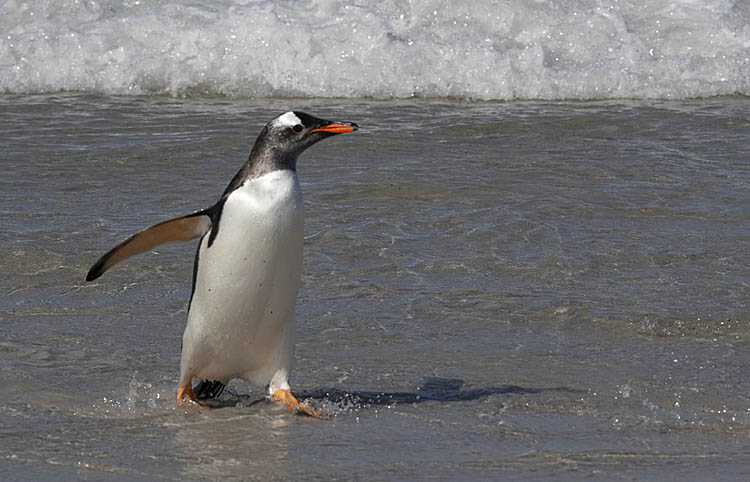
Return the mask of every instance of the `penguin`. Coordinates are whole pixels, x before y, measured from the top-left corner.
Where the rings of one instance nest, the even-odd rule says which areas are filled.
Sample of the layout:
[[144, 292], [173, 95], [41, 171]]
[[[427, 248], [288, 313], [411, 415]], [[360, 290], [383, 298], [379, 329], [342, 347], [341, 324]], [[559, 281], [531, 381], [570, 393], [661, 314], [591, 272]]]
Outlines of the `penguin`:
[[[358, 125], [352, 122], [332, 122], [298, 111], [289, 111], [270, 121], [261, 131], [254, 144], [248, 159], [231, 181], [216, 204], [208, 208], [161, 222], [137, 232], [113, 247], [96, 261], [87, 274], [86, 281], [93, 281], [117, 263], [164, 243], [200, 238], [194, 264], [192, 291], [183, 338], [176, 406], [208, 408], [202, 401], [219, 396], [229, 380], [238, 378], [266, 388], [270, 399], [281, 403], [294, 412], [321, 417], [319, 411], [296, 399], [290, 389], [289, 378], [294, 356], [296, 299], [300, 283], [303, 249], [303, 200], [296, 170], [298, 156], [312, 145], [328, 137], [358, 130]], [[200, 381], [194, 390], [192, 385], [194, 377]]]

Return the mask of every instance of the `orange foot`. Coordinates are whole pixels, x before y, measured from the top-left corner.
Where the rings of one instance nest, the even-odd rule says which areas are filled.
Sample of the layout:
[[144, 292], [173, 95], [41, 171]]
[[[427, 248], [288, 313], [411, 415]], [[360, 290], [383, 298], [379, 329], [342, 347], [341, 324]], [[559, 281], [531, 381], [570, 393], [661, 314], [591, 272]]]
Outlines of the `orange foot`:
[[192, 390], [192, 386], [189, 384], [185, 386], [178, 386], [177, 398], [175, 403], [176, 407], [185, 408], [191, 408], [210, 409], [211, 407], [200, 404]]
[[327, 413], [322, 410], [316, 409], [306, 404], [299, 402], [293, 395], [289, 389], [276, 390], [271, 397], [271, 400], [283, 403], [289, 410], [299, 414], [303, 414], [318, 418], [327, 418]]

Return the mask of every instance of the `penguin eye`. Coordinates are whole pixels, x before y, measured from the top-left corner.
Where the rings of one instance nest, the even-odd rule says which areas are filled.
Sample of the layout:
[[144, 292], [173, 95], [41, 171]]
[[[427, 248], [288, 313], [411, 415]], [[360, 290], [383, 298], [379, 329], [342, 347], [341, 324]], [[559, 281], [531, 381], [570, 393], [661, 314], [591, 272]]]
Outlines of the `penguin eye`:
[[299, 133], [305, 128], [300, 124], [296, 124], [298, 125], [294, 125], [293, 128], [292, 128], [295, 133]]

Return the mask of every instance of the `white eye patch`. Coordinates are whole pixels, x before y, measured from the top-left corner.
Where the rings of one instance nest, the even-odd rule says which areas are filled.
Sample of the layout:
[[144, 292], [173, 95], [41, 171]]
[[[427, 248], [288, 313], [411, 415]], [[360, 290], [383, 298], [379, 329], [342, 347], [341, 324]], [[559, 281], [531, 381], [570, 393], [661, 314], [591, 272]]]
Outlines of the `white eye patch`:
[[290, 111], [276, 118], [273, 122], [274, 125], [277, 126], [291, 127], [303, 123], [292, 111]]

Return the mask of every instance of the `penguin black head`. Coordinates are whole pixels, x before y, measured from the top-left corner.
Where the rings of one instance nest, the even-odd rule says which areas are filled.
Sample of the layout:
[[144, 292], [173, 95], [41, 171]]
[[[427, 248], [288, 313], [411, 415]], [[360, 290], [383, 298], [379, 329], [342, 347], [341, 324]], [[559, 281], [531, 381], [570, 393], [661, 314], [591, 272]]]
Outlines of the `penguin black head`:
[[266, 125], [258, 136], [253, 147], [249, 158], [234, 178], [223, 194], [226, 195], [245, 181], [256, 178], [273, 171], [287, 169], [296, 170], [297, 157], [310, 146], [325, 138], [338, 134], [352, 132], [358, 130], [358, 125], [351, 122], [335, 122], [317, 118], [303, 112], [295, 111], [289, 111], [273, 119]]
[[297, 157], [307, 148], [325, 138], [338, 134], [352, 132], [358, 129], [358, 125], [350, 122], [337, 122], [321, 119], [299, 111], [289, 111], [277, 117], [268, 123], [257, 138], [253, 151], [258, 151], [258, 155], [271, 156], [275, 163], [281, 162], [284, 167], [295, 169]]
[[300, 111], [289, 111], [272, 120], [266, 127], [278, 131], [292, 140], [297, 139], [303, 139], [307, 143], [314, 139], [309, 145], [322, 139], [336, 134], [352, 132], [358, 129], [358, 125], [350, 122], [335, 122], [321, 119]]

